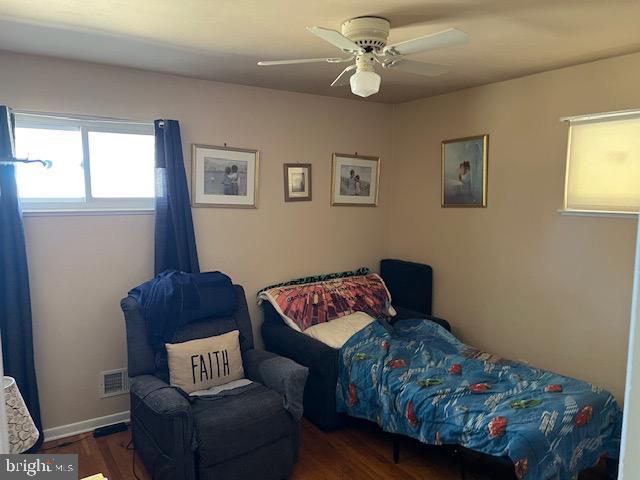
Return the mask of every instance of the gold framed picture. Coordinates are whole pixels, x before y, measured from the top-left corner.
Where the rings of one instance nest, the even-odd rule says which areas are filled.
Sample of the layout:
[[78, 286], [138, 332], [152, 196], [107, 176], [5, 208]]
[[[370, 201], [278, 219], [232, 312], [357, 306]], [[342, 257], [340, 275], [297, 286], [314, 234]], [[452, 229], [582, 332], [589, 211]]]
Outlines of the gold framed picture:
[[257, 150], [192, 144], [192, 182], [191, 187], [192, 207], [219, 207], [256, 208], [257, 204], [259, 171], [259, 154]]
[[380, 161], [379, 157], [358, 155], [354, 155], [334, 153], [332, 158], [331, 205], [336, 206], [367, 206], [372, 207], [377, 206], [379, 185]]
[[487, 207], [487, 184], [488, 146], [489, 134], [484, 135], [474, 136], [442, 141], [442, 161], [441, 174], [442, 178], [441, 193], [441, 207]]
[[312, 200], [312, 189], [311, 164], [286, 163], [283, 165], [284, 173], [284, 196], [285, 202], [304, 201], [308, 201]]

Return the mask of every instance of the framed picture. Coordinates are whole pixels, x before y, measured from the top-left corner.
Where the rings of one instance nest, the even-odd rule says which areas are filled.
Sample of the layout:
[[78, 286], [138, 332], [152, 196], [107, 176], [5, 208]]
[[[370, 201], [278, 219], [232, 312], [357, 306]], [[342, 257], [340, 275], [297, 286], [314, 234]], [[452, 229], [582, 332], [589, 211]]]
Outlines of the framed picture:
[[442, 190], [441, 203], [442, 207], [487, 207], [487, 187], [488, 135], [477, 136], [442, 141]]
[[378, 199], [380, 161], [378, 157], [343, 154], [333, 153], [332, 174], [331, 205], [340, 206], [376, 206]]
[[285, 202], [302, 201], [310, 201], [312, 198], [312, 189], [311, 164], [300, 164], [286, 163], [284, 166], [284, 194]]
[[192, 203], [194, 207], [207, 206], [218, 207], [255, 208], [257, 204], [259, 169], [259, 152], [255, 150], [193, 144], [192, 149], [192, 183], [191, 187]]

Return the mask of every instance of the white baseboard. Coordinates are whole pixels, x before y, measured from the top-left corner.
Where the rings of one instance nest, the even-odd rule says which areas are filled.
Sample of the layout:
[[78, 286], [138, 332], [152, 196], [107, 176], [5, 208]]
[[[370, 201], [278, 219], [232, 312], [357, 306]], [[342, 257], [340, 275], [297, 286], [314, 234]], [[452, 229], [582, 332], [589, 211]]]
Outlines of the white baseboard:
[[71, 436], [91, 431], [96, 428], [121, 422], [128, 422], [130, 418], [129, 410], [105, 416], [89, 419], [83, 421], [61, 426], [49, 428], [44, 430], [44, 441], [49, 441]]

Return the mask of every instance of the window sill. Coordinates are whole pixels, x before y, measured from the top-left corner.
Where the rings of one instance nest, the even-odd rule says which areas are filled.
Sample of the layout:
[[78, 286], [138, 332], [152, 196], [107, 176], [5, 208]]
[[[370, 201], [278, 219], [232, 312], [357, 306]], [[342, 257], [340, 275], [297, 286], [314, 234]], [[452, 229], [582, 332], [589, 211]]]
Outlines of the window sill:
[[568, 216], [598, 217], [626, 218], [637, 219], [638, 217], [638, 213], [621, 212], [611, 211], [593, 211], [573, 210], [559, 209], [558, 211], [561, 215]]
[[151, 209], [71, 209], [67, 210], [59, 209], [54, 210], [40, 209], [42, 210], [32, 209], [22, 210], [23, 217], [37, 217], [60, 216], [94, 216], [117, 215], [154, 215], [155, 211], [152, 207]]

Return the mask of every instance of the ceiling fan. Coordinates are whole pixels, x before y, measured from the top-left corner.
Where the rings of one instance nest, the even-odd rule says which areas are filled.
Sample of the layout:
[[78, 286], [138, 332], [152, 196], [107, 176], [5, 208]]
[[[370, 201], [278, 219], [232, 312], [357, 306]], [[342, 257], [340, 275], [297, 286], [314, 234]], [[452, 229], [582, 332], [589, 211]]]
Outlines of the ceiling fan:
[[384, 69], [394, 69], [427, 76], [436, 76], [446, 73], [449, 69], [448, 65], [419, 62], [406, 59], [405, 56], [421, 52], [465, 44], [469, 41], [469, 36], [464, 32], [453, 28], [391, 45], [386, 45], [391, 24], [388, 20], [382, 17], [362, 16], [345, 21], [341, 27], [341, 32], [319, 26], [307, 27], [308, 31], [340, 49], [348, 57], [315, 58], [288, 60], [260, 61], [257, 65], [264, 66], [300, 64], [325, 62], [330, 63], [346, 63], [355, 59], [355, 63], [346, 67], [331, 84], [332, 87], [350, 84], [353, 93], [364, 98], [379, 92], [381, 77], [375, 70], [375, 64], [379, 65]]

